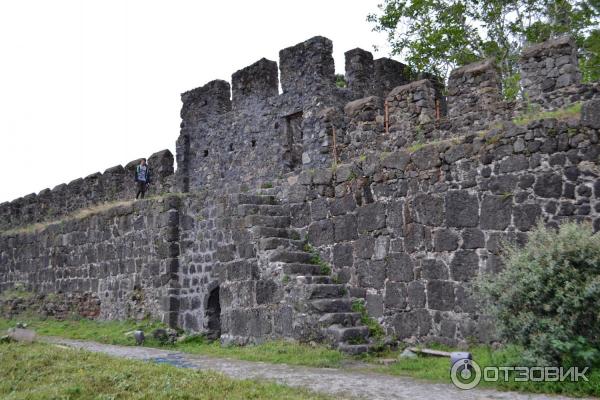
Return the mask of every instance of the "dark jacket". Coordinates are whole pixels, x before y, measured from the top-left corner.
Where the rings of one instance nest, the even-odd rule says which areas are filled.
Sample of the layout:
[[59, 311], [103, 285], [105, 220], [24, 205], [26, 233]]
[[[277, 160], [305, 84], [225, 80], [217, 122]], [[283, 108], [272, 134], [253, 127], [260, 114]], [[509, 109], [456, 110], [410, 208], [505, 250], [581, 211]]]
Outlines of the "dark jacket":
[[[145, 183], [148, 184], [151, 182], [151, 170], [147, 163], [146, 166], [146, 178]], [[134, 178], [135, 182], [139, 182], [141, 181], [139, 178], [140, 169], [141, 165], [137, 165], [134, 172]]]

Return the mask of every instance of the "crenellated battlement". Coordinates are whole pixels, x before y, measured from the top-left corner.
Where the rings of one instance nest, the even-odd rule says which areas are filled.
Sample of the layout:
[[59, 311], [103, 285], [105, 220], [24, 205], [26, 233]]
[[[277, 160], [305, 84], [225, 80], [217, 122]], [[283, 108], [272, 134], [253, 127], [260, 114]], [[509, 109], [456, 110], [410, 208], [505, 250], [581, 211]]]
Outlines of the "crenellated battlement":
[[182, 105], [181, 116], [182, 120], [193, 120], [198, 121], [210, 115], [221, 114], [231, 110], [230, 90], [230, 86], [228, 82], [221, 80], [214, 80], [201, 87], [191, 90], [181, 94]]
[[345, 52], [345, 77], [349, 89], [357, 96], [361, 97], [366, 96], [373, 92], [374, 64], [373, 55], [369, 52], [360, 48], [356, 48]]
[[255, 63], [232, 74], [232, 100], [234, 108], [240, 108], [250, 102], [259, 101], [263, 101], [270, 97], [278, 95], [278, 68], [276, 62], [263, 58]]
[[552, 93], [573, 85], [578, 85], [581, 81], [581, 76], [578, 65], [576, 44], [570, 36], [563, 36], [530, 46], [523, 51], [520, 58], [521, 84], [528, 100], [545, 108], [559, 107], [563, 104], [552, 104], [557, 97], [564, 97], [564, 93], [557, 95]]
[[[183, 191], [220, 183], [230, 177], [243, 177], [241, 181], [249, 183], [267, 181], [298, 169], [320, 167], [361, 152], [365, 149], [392, 151], [415, 141], [445, 139], [474, 129], [481, 130], [499, 121], [513, 118], [524, 106], [503, 101], [500, 75], [492, 60], [482, 60], [456, 69], [450, 74], [447, 91], [440, 78], [430, 74], [413, 72], [409, 66], [388, 58], [374, 59], [370, 52], [357, 48], [345, 52], [345, 63], [347, 88], [336, 88], [334, 82], [333, 44], [329, 39], [318, 36], [280, 51], [279, 72], [282, 94], [277, 93], [277, 63], [264, 59], [234, 73], [232, 77], [232, 109], [227, 104], [227, 86], [224, 81], [218, 85], [214, 82], [188, 93], [212, 93], [217, 85], [220, 89], [216, 107], [201, 103], [192, 114], [182, 111], [183, 127], [178, 142], [178, 180]], [[565, 87], [576, 93], [592, 90], [579, 85], [575, 51], [571, 39], [560, 38], [525, 50], [522, 57], [523, 87], [526, 100], [549, 109], [559, 101], [575, 102], [577, 95], [565, 95]], [[361, 110], [342, 118], [347, 102], [363, 98], [368, 99], [349, 108]], [[553, 86], [540, 91], [542, 78], [535, 76], [539, 73], [554, 77]], [[255, 165], [264, 165], [266, 160], [271, 167], [263, 170]], [[184, 99], [183, 110], [189, 109], [188, 101]], [[202, 112], [203, 107], [219, 112]], [[200, 94], [193, 97], [206, 100], [206, 96]], [[385, 100], [376, 101], [371, 96]]]
[[403, 130], [407, 130], [414, 126], [427, 124], [432, 122], [436, 119], [435, 90], [430, 80], [424, 79], [397, 87], [390, 92], [386, 99], [389, 106], [389, 118], [390, 129], [398, 131]]
[[[181, 129], [176, 146], [178, 171], [173, 179], [172, 154], [161, 153], [149, 162], [160, 165], [160, 181], [168, 191], [172, 185], [185, 192], [215, 185], [231, 184], [237, 187], [271, 181], [303, 169], [326, 166], [367, 150], [392, 151], [417, 141], [449, 138], [469, 131], [484, 129], [494, 123], [511, 118], [520, 110], [535, 104], [544, 109], [553, 109], [573, 102], [598, 96], [598, 85], [581, 85], [575, 43], [570, 37], [561, 37], [526, 48], [520, 59], [522, 86], [526, 104], [507, 103], [502, 99], [500, 75], [492, 60], [484, 60], [457, 68], [450, 74], [447, 91], [439, 78], [429, 74], [415, 74], [407, 65], [388, 58], [374, 59], [370, 52], [357, 48], [345, 52], [346, 88], [336, 88], [334, 74], [333, 45], [330, 39], [318, 36], [279, 51], [279, 63], [263, 58], [233, 74], [230, 82], [215, 80], [182, 94]], [[138, 159], [124, 166], [119, 166], [31, 195], [0, 206], [1, 227], [10, 227], [60, 216], [65, 212], [99, 202], [120, 199], [131, 195], [128, 180]], [[277, 92], [281, 82], [282, 93]]]
[[457, 117], [469, 113], [479, 113], [480, 116], [492, 114], [497, 110], [497, 104], [502, 101], [501, 88], [501, 79], [498, 71], [492, 60], [488, 59], [461, 67], [452, 71], [448, 81], [448, 91], [447, 95], [448, 111], [448, 117]]
[[[78, 178], [66, 184], [60, 184], [51, 189], [44, 189], [37, 194], [33, 193], [18, 199], [0, 204], [0, 230], [5, 230], [21, 226], [58, 219], [77, 210], [106, 202], [135, 198], [134, 171], [141, 159], [137, 159], [127, 163], [125, 167], [118, 165], [107, 169], [102, 173], [98, 172], [82, 178]], [[151, 155], [147, 161], [152, 170], [152, 183], [149, 189], [148, 195], [158, 194], [171, 191], [173, 186], [174, 162], [172, 153], [168, 150], [163, 150]]]
[[334, 60], [332, 55], [333, 51], [333, 45], [332, 41], [324, 37], [318, 36], [296, 45], [284, 49], [279, 52], [280, 64], [280, 72], [281, 86], [284, 94], [289, 92], [301, 94], [313, 91], [326, 90], [331, 90], [335, 85], [335, 75]]

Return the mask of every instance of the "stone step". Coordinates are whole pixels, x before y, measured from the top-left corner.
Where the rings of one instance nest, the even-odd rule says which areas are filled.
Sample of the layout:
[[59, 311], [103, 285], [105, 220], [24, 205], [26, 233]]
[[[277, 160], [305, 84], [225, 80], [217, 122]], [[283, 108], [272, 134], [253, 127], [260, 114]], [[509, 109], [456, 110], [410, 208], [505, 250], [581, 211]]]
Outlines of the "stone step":
[[239, 204], [238, 207], [238, 214], [241, 216], [255, 215], [278, 216], [289, 216], [289, 207], [282, 205], [271, 205], [243, 204]]
[[283, 238], [296, 240], [300, 239], [299, 235], [295, 230], [287, 228], [278, 228], [259, 226], [251, 228], [255, 236], [259, 238]]
[[288, 228], [290, 224], [290, 218], [283, 216], [277, 216], [255, 215], [247, 215], [244, 220], [246, 227], [261, 226], [265, 227], [282, 228]]
[[348, 298], [337, 298], [335, 299], [318, 299], [310, 301], [310, 306], [317, 312], [322, 314], [327, 313], [350, 312], [352, 308], [352, 301]]
[[269, 238], [261, 238], [259, 241], [259, 250], [273, 250], [279, 248], [295, 250], [303, 250], [305, 242], [301, 240], [296, 240], [284, 238], [274, 237]]
[[283, 265], [283, 272], [287, 275], [320, 275], [320, 266], [312, 264], [292, 263], [287, 263]]
[[348, 326], [358, 326], [361, 322], [361, 314], [356, 312], [341, 312], [339, 313], [327, 313], [320, 317], [319, 322], [324, 327], [333, 325]]
[[299, 284], [331, 284], [333, 281], [332, 277], [327, 275], [315, 275], [313, 276], [298, 276], [296, 277], [298, 285]]
[[357, 355], [365, 353], [369, 351], [372, 345], [368, 344], [355, 344], [343, 343], [339, 343], [337, 347], [339, 351], [340, 351], [349, 355]]
[[360, 342], [354, 344], [362, 344], [363, 340], [366, 343], [369, 332], [369, 328], [366, 326], [349, 326], [333, 325], [325, 329], [326, 335], [332, 339], [335, 343], [342, 342]]
[[302, 251], [277, 250], [271, 254], [269, 258], [271, 262], [299, 263], [310, 264], [313, 258], [312, 254]]
[[344, 297], [347, 293], [345, 285], [341, 284], [309, 284], [307, 286], [310, 292], [310, 299], [337, 298]]
[[238, 203], [241, 204], [267, 205], [274, 205], [278, 203], [277, 198], [273, 195], [262, 195], [252, 194], [240, 193], [238, 196]]

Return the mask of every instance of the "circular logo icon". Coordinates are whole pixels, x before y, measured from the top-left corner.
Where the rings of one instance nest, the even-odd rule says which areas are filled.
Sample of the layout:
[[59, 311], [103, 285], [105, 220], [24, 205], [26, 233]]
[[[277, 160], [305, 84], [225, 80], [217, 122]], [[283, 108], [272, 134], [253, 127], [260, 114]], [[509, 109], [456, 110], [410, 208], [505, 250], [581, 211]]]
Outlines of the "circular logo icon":
[[457, 387], [464, 390], [474, 389], [480, 382], [482, 375], [480, 366], [475, 361], [468, 359], [461, 359], [453, 365], [450, 372], [452, 383]]

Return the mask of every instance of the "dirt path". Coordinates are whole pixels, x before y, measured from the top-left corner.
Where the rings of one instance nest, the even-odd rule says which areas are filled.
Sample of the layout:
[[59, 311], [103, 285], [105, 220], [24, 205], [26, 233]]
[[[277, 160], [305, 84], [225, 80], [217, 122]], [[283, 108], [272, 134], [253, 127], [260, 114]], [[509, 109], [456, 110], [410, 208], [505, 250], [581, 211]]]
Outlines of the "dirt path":
[[486, 390], [460, 390], [449, 384], [429, 383], [405, 377], [399, 377], [346, 369], [316, 368], [244, 361], [232, 359], [223, 359], [152, 348], [109, 345], [93, 342], [56, 338], [44, 338], [49, 342], [125, 358], [151, 361], [170, 364], [185, 368], [204, 369], [218, 371], [230, 377], [240, 379], [261, 379], [273, 381], [290, 386], [301, 387], [346, 398], [385, 399], [428, 400], [495, 400], [499, 399], [534, 400], [551, 399], [555, 400], [569, 399], [565, 397]]

